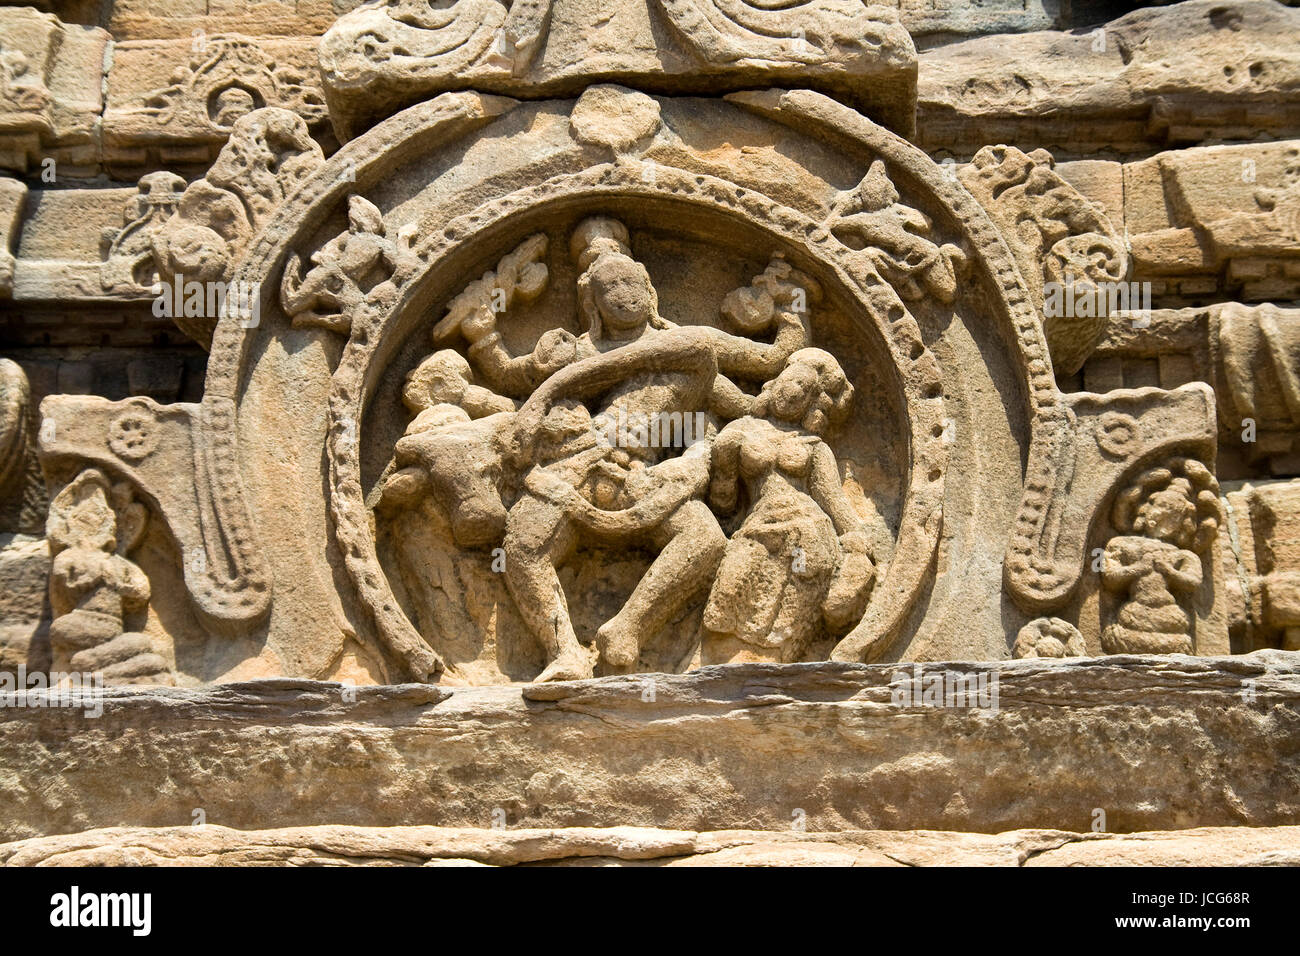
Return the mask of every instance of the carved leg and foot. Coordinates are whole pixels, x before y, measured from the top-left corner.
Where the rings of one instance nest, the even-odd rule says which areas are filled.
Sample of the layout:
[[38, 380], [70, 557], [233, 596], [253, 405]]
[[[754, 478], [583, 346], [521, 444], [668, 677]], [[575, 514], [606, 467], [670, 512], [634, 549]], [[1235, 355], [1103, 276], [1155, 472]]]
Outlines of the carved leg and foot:
[[548, 501], [524, 496], [510, 511], [504, 545], [506, 560], [506, 582], [520, 614], [545, 651], [548, 663], [536, 682], [585, 679], [594, 676], [591, 653], [579, 643], [573, 628], [564, 594], [556, 568], [571, 554], [576, 543], [576, 535], [562, 508]]
[[597, 631], [596, 643], [604, 661], [614, 667], [629, 667], [637, 661], [642, 638], [655, 633], [670, 621], [691, 600], [708, 587], [721, 560], [727, 540], [710, 509], [702, 501], [687, 501], [656, 529], [655, 544], [662, 549], [639, 582], [623, 608]]

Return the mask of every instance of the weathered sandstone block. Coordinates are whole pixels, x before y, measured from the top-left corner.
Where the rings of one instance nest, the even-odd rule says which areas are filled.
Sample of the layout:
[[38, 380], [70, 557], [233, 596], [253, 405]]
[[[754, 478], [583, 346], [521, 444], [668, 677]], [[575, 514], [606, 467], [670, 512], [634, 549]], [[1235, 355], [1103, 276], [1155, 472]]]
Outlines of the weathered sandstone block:
[[159, 168], [204, 168], [214, 160], [240, 118], [253, 110], [269, 106], [291, 110], [318, 133], [326, 133], [327, 115], [321, 90], [314, 40], [259, 37], [230, 33], [171, 41], [131, 41], [115, 43], [107, 83], [107, 100], [103, 119], [104, 163], [116, 178], [131, 178], [132, 171]]
[[38, 837], [0, 845], [0, 864], [8, 866], [361, 866], [808, 866], [1287, 866], [1300, 862], [1300, 827], [1213, 827], [1126, 834], [1025, 830], [990, 835], [936, 831], [838, 831], [825, 833], [769, 830], [685, 831], [639, 827], [502, 830], [419, 826], [372, 828], [339, 825], [247, 831], [207, 824], [201, 827], [111, 828], [64, 836]]
[[[109, 688], [97, 718], [80, 707], [34, 708], [7, 696], [0, 717], [0, 838], [10, 840], [110, 826], [183, 827], [201, 810], [207, 823], [244, 830], [329, 824], [523, 828], [640, 826], [692, 830], [773, 830], [936, 829], [993, 833], [1020, 828], [1091, 830], [1101, 809], [1107, 833], [1217, 825], [1280, 826], [1300, 823], [1300, 673], [1293, 653], [1264, 651], [1234, 658], [1126, 657], [911, 666], [822, 664], [713, 666], [693, 674], [620, 677], [565, 684], [446, 689], [407, 685], [371, 688], [301, 681], [256, 682], [202, 690]], [[924, 685], [955, 698], [954, 678], [981, 674], [997, 680], [982, 683], [985, 706], [924, 706]]]
[[1293, 137], [1300, 135], [1300, 54], [1300, 10], [1268, 0], [1189, 0], [1183, 3], [1137, 10], [1096, 29], [975, 38], [926, 51], [920, 57], [917, 128], [922, 146], [964, 158], [990, 142], [1031, 143], [1075, 156], [1091, 156], [1104, 149], [1128, 153], [1215, 140]]
[[890, 128], [909, 133], [913, 118], [916, 64], [913, 42], [893, 9], [852, 0], [816, 0], [778, 7], [713, 0], [576, 0], [459, 0], [436, 12], [420, 2], [401, 0], [393, 4], [364, 6], [340, 18], [321, 39], [321, 70], [335, 128], [347, 139], [408, 104], [450, 90], [470, 89], [516, 95], [572, 95], [590, 84], [613, 79], [653, 92], [718, 94], [734, 90], [793, 83], [841, 97]]
[[25, 7], [0, 7], [0, 169], [26, 173], [48, 169], [47, 160], [62, 166], [68, 175], [93, 174], [100, 157], [100, 115], [102, 108], [102, 75], [109, 36], [105, 30], [62, 23], [57, 17]]

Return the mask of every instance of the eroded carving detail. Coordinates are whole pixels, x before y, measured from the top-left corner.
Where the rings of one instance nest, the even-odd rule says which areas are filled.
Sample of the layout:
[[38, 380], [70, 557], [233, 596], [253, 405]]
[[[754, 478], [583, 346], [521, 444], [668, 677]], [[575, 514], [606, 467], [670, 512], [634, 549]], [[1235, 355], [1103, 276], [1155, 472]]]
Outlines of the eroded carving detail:
[[16, 179], [0, 178], [0, 299], [6, 298], [12, 295], [16, 263], [15, 252], [22, 221], [24, 204], [27, 197], [27, 186]]
[[142, 291], [150, 289], [158, 279], [153, 250], [154, 235], [176, 211], [186, 184], [182, 177], [166, 171], [146, 174], [138, 182], [138, 195], [129, 200], [123, 211], [123, 227], [118, 230], [105, 230], [103, 235], [104, 261], [100, 271], [101, 286], [107, 291]]
[[1111, 539], [1105, 550], [1102, 572], [1105, 588], [1122, 596], [1114, 620], [1102, 632], [1102, 647], [1109, 653], [1193, 653], [1193, 622], [1184, 606], [1188, 594], [1202, 585], [1203, 571], [1201, 556], [1209, 552], [1221, 521], [1217, 482], [1206, 467], [1194, 459], [1178, 458], [1161, 467], [1146, 470], [1118, 496], [1112, 509], [1112, 522], [1120, 535]]
[[173, 682], [167, 662], [154, 651], [148, 635], [124, 630], [127, 616], [144, 609], [150, 597], [150, 583], [141, 569], [126, 557], [142, 537], [148, 515], [143, 505], [135, 500], [127, 483], [114, 483], [99, 469], [87, 469], [62, 489], [52, 502], [46, 532], [54, 558], [50, 582], [50, 601], [55, 617], [50, 629], [54, 671], [88, 673], [101, 671], [107, 684], [147, 683], [168, 684]]
[[57, 16], [24, 6], [0, 7], [0, 167], [26, 174], [36, 167], [44, 173], [50, 161], [57, 162], [60, 174], [93, 175], [98, 164], [100, 123], [103, 106], [103, 76], [105, 52], [110, 39], [108, 31], [60, 22]]
[[30, 113], [44, 111], [51, 103], [51, 96], [42, 79], [31, 69], [27, 56], [19, 49], [0, 43], [0, 100], [6, 112]]
[[323, 121], [328, 114], [321, 93], [307, 85], [307, 79], [291, 66], [277, 65], [256, 40], [234, 35], [209, 36], [186, 66], [177, 70], [168, 86], [144, 95], [142, 104], [129, 112], [154, 120], [158, 127], [173, 126], [188, 130], [205, 128], [213, 133], [228, 134], [239, 119], [262, 107], [279, 107], [297, 114], [311, 126]]
[[1016, 659], [1035, 658], [1058, 658], [1083, 656], [1086, 652], [1084, 640], [1077, 627], [1065, 620], [1054, 617], [1040, 617], [1031, 621], [1020, 630], [1013, 647], [1013, 655]]
[[945, 304], [954, 302], [958, 277], [965, 268], [965, 256], [955, 244], [938, 245], [928, 238], [932, 224], [924, 214], [899, 202], [899, 194], [886, 174], [883, 161], [876, 160], [858, 186], [841, 196], [832, 206], [828, 227], [833, 235], [850, 248], [865, 252], [879, 271], [898, 291], [904, 300], [915, 301], [930, 296]]
[[[1277, 187], [1262, 187], [1254, 190], [1252, 196], [1257, 209], [1218, 216], [1199, 223], [1208, 240], [1216, 262], [1232, 261], [1232, 271], [1242, 276], [1250, 276], [1250, 263], [1272, 258], [1295, 259], [1300, 253], [1297, 248], [1300, 243], [1300, 149], [1292, 147], [1285, 151], [1280, 182]], [[1161, 164], [1168, 170], [1173, 201], [1194, 214], [1201, 206], [1193, 192], [1198, 186], [1182, 181], [1176, 162], [1170, 157]]]
[[896, 12], [884, 6], [866, 6], [859, 0], [791, 0], [775, 3], [747, 0], [658, 0], [668, 18], [691, 49], [708, 62], [721, 63], [740, 61], [789, 61], [811, 64], [831, 62], [846, 64], [900, 57], [906, 52], [898, 45]]
[[305, 276], [301, 276], [301, 259], [294, 252], [286, 264], [281, 283], [281, 303], [296, 327], [316, 327], [347, 335], [362, 306], [381, 307], [391, 303], [399, 289], [420, 263], [410, 247], [410, 234], [388, 238], [380, 211], [362, 196], [350, 196], [348, 207], [349, 228], [311, 255], [312, 267]]
[[[970, 165], [959, 170], [959, 179], [990, 213], [1006, 236], [1041, 311], [1045, 301], [1045, 287], [1054, 286], [1057, 295], [1076, 286], [1106, 287], [1126, 279], [1129, 259], [1122, 241], [1099, 206], [1086, 199], [1054, 170], [1055, 160], [1045, 149], [1027, 154], [1011, 146], [988, 146], [978, 151]], [[1044, 330], [1057, 374], [1071, 374], [1079, 369], [1103, 333], [1108, 311], [1100, 307], [1091, 315], [1073, 315], [1071, 310], [1044, 310]]]
[[0, 531], [38, 533], [43, 525], [47, 502], [45, 487], [35, 452], [35, 425], [29, 381], [22, 368], [10, 359], [0, 358]]
[[1222, 428], [1236, 438], [1247, 427], [1252, 440], [1240, 443], [1248, 462], [1277, 457], [1283, 460], [1295, 454], [1297, 433], [1300, 429], [1300, 328], [1295, 321], [1300, 312], [1265, 305], [1253, 308], [1233, 303], [1223, 306], [1209, 329], [1212, 345], [1217, 347], [1218, 367], [1206, 371], [1221, 382], [1219, 412]]
[[[310, 136], [302, 117], [282, 109], [270, 107], [248, 114], [235, 122], [228, 141], [205, 178], [190, 184], [180, 199], [175, 213], [153, 234], [153, 250], [158, 273], [164, 283], [170, 283], [179, 275], [186, 281], [208, 282], [229, 280], [239, 254], [258, 231], [265, 227], [277, 207], [324, 161], [322, 149]], [[210, 343], [218, 315], [186, 316], [178, 309], [174, 318], [182, 330], [206, 347]]]
[[1225, 513], [1224, 533], [1218, 538], [1227, 573], [1225, 585], [1230, 627], [1235, 647], [1248, 651], [1263, 647], [1279, 647], [1286, 650], [1300, 650], [1300, 571], [1296, 571], [1300, 540], [1300, 480], [1248, 482], [1240, 488], [1225, 491], [1221, 499]]

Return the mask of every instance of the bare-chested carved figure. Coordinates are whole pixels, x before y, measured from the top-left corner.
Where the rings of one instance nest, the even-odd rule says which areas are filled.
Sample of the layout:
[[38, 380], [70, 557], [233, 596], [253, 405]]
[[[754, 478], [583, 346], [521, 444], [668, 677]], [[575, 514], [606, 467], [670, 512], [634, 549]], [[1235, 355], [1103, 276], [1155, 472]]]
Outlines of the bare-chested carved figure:
[[[596, 646], [607, 665], [621, 669], [636, 663], [642, 639], [660, 629], [708, 586], [726, 543], [719, 524], [703, 500], [709, 475], [708, 443], [694, 444], [684, 452], [640, 442], [610, 442], [606, 425], [622, 416], [674, 416], [708, 412], [728, 420], [744, 412], [750, 399], [726, 376], [757, 377], [807, 342], [806, 325], [768, 345], [712, 328], [675, 326], [658, 315], [657, 297], [645, 267], [631, 257], [626, 228], [612, 219], [586, 219], [576, 230], [571, 248], [582, 274], [579, 280], [580, 308], [587, 327], [576, 343], [577, 362], [547, 378], [522, 407], [515, 421], [515, 459], [535, 463], [524, 479], [522, 495], [510, 511], [505, 541], [507, 582], [520, 611], [546, 651], [549, 663], [538, 680], [575, 679], [592, 675], [593, 661], [576, 637], [556, 571], [582, 541], [651, 547], [657, 554], [622, 609], [597, 631]], [[575, 415], [575, 403], [598, 403], [590, 428], [557, 442], [550, 421]]]
[[1121, 534], [1110, 541], [1103, 556], [1103, 581], [1107, 588], [1124, 595], [1113, 622], [1102, 631], [1102, 646], [1107, 653], [1193, 653], [1191, 620], [1181, 601], [1201, 584], [1203, 571], [1199, 553], [1204, 553], [1216, 535], [1221, 518], [1217, 482], [1207, 468], [1193, 459], [1179, 458], [1162, 467], [1147, 470], [1117, 498], [1113, 511], [1113, 522]]
[[841, 484], [834, 453], [821, 437], [848, 410], [853, 390], [835, 358], [821, 349], [805, 348], [793, 354], [780, 374], [764, 386], [750, 415], [727, 424], [713, 444], [710, 501], [722, 514], [746, 503], [745, 518], [729, 541], [704, 611], [704, 664], [744, 659], [799, 660], [824, 618], [831, 631], [838, 631], [860, 617], [874, 576], [866, 536]]
[[46, 531], [54, 558], [50, 582], [50, 602], [55, 618], [49, 629], [56, 669], [101, 673], [108, 684], [169, 683], [174, 682], [166, 661], [153, 651], [151, 639], [144, 633], [125, 632], [124, 616], [143, 609], [150, 598], [150, 584], [144, 572], [125, 556], [141, 540], [147, 517], [144, 505], [132, 499], [129, 485], [111, 482], [105, 472], [88, 468], [58, 493], [51, 505]]

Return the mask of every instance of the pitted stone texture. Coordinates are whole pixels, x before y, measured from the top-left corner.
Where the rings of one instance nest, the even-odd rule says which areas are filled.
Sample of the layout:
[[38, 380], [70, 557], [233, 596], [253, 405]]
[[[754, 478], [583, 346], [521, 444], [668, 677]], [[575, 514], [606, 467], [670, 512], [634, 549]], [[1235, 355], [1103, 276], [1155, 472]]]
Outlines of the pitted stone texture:
[[[10, 840], [110, 826], [162, 827], [189, 824], [200, 808], [209, 823], [245, 829], [320, 825], [489, 827], [502, 820], [507, 827], [639, 826], [702, 830], [737, 828], [785, 830], [802, 818], [808, 831], [929, 828], [995, 833], [1014, 828], [1091, 829], [1099, 807], [1110, 832], [1213, 826], [1290, 826], [1300, 820], [1300, 662], [1291, 652], [1265, 651], [1237, 658], [1125, 657], [1005, 662], [998, 672], [998, 710], [920, 707], [891, 702], [912, 667], [832, 664], [720, 666], [689, 674], [604, 678], [574, 683], [447, 690], [411, 685], [369, 688], [301, 681], [264, 681], [197, 691], [108, 689], [98, 719], [78, 709], [19, 708], [10, 696], [0, 714], [0, 837]], [[993, 672], [991, 664], [923, 666], [923, 677]]]
[[64, 24], [56, 16], [30, 8], [0, 7], [0, 169], [26, 174], [49, 174], [52, 168], [66, 175], [94, 175], [100, 156], [100, 114], [103, 106], [102, 79], [109, 34], [98, 28]]
[[1153, 148], [1222, 140], [1290, 137], [1300, 134], [1296, 103], [1300, 96], [1300, 11], [1269, 0], [1190, 0], [1184, 3], [1140, 9], [1096, 29], [976, 38], [927, 51], [920, 56], [917, 128], [922, 147], [968, 157], [990, 141], [1048, 147], [1059, 155], [1089, 156], [1107, 148], [1122, 152], [1144, 152]]
[[916, 53], [911, 38], [893, 8], [850, 0], [799, 0], [774, 8], [761, 3], [695, 0], [458, 0], [435, 11], [420, 3], [402, 0], [388, 5], [367, 5], [342, 16], [320, 40], [321, 73], [335, 128], [345, 140], [404, 107], [446, 91], [467, 89], [520, 96], [573, 95], [592, 83], [614, 80], [656, 93], [720, 93], [772, 85], [816, 89], [839, 97], [888, 127], [906, 134], [911, 131], [915, 104]]
[[0, 845], [0, 866], [687, 866], [1283, 866], [1300, 864], [1300, 827], [1239, 828], [1209, 827], [1178, 831], [1119, 834], [1018, 829], [993, 835], [923, 830], [816, 832], [745, 830], [695, 832], [636, 827], [502, 830], [422, 826], [375, 828], [336, 825], [245, 831], [216, 825], [149, 828], [105, 828], [72, 835], [34, 838]]

